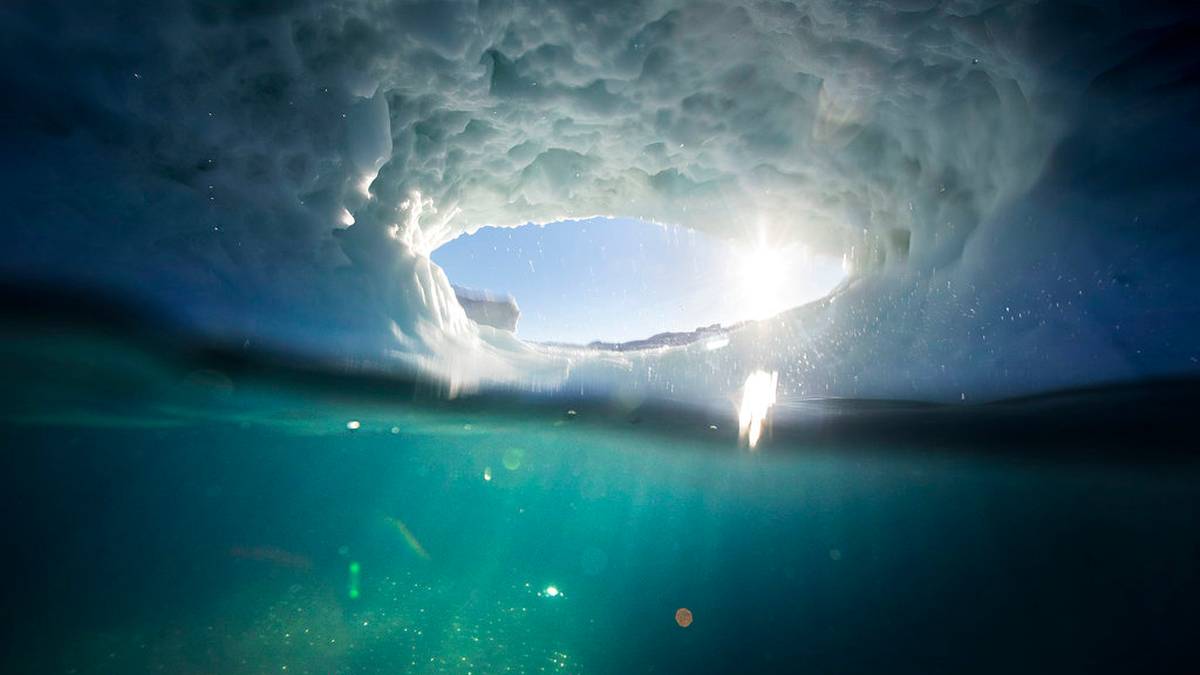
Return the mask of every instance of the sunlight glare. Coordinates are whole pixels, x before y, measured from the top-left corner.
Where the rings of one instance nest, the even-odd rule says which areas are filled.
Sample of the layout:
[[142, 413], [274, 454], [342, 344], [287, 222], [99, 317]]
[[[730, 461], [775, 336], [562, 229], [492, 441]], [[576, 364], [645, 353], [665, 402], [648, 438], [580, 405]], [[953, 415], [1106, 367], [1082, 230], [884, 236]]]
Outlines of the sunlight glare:
[[770, 409], [776, 402], [778, 379], [778, 373], [756, 370], [748, 376], [743, 389], [742, 402], [739, 411], [739, 438], [747, 443], [749, 449], [755, 449], [762, 434], [763, 427], [767, 420]]
[[747, 309], [754, 319], [765, 318], [785, 308], [779, 307], [787, 270], [787, 265], [780, 250], [771, 248], [760, 242], [756, 247], [741, 252], [738, 256], [737, 276], [741, 294]]

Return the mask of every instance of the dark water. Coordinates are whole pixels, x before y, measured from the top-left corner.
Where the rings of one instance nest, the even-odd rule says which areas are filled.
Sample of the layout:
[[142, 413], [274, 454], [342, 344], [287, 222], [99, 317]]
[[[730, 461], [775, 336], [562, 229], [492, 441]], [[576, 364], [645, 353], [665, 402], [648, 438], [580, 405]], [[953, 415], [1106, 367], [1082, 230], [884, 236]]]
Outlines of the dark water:
[[[0, 347], [6, 373], [0, 478], [4, 542], [2, 671], [15, 673], [784, 672], [1142, 672], [1191, 670], [1200, 596], [1200, 482], [1184, 435], [1188, 396], [1130, 395], [1127, 389], [1080, 399], [1026, 401], [942, 417], [922, 407], [844, 404], [805, 427], [802, 409], [755, 453], [740, 449], [721, 416], [654, 406], [616, 412], [602, 403], [496, 398], [441, 401], [410, 385], [268, 376], [239, 360], [163, 356], [139, 342], [96, 332], [42, 328], [8, 332]], [[675, 622], [680, 607], [695, 618], [686, 629]]]

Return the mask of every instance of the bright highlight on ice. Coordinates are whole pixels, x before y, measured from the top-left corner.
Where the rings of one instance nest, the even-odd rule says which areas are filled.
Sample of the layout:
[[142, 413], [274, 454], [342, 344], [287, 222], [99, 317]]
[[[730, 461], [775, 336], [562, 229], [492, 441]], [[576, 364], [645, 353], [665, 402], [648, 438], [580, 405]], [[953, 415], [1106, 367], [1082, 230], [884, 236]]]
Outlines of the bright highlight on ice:
[[770, 410], [776, 401], [778, 373], [759, 370], [749, 375], [743, 388], [743, 397], [739, 412], [739, 439], [747, 443], [749, 448], [755, 448], [760, 438]]

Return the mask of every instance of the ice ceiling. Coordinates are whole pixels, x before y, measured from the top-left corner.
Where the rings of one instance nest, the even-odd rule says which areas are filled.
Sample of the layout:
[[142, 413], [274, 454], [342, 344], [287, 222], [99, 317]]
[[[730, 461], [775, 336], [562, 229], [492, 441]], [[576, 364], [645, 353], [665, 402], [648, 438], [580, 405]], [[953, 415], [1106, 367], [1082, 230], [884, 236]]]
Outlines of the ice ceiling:
[[[1181, 252], [1196, 243], [1193, 154], [1200, 146], [1188, 120], [1197, 112], [1196, 11], [1158, 3], [816, 0], [808, 2], [195, 1], [156, 3], [12, 2], [3, 7], [5, 197], [15, 232], [3, 259], [5, 275], [65, 278], [154, 291], [206, 329], [374, 354], [415, 355], [424, 365], [451, 360], [458, 377], [485, 371], [500, 380], [536, 370], [539, 382], [634, 372], [639, 386], [718, 387], [740, 380], [747, 368], [774, 367], [791, 393], [955, 398], [1196, 370], [1197, 309], [1190, 264]], [[683, 225], [739, 241], [799, 242], [848, 259], [861, 278], [832, 302], [734, 339], [726, 355], [646, 354], [613, 364], [534, 353], [510, 336], [477, 330], [457, 307], [443, 274], [423, 256], [462, 231], [613, 214]], [[661, 360], [679, 373], [666, 385], [645, 371]]]

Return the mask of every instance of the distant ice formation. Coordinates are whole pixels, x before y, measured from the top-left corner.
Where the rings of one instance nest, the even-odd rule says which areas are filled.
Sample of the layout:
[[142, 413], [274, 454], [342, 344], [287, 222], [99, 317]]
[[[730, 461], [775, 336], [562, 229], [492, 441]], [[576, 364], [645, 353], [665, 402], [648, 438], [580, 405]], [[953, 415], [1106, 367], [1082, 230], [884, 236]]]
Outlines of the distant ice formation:
[[503, 294], [497, 294], [486, 291], [480, 291], [452, 285], [457, 301], [463, 308], [468, 317], [478, 324], [512, 332], [516, 332], [520, 314], [520, 310], [515, 299], [511, 295]]

